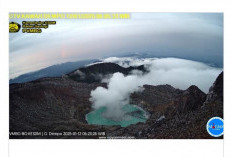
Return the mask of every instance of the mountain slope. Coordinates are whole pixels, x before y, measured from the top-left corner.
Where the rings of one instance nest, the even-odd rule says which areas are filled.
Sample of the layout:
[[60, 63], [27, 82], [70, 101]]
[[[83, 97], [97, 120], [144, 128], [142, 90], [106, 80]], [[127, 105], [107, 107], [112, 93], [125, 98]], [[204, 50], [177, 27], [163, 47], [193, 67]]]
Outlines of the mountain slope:
[[[210, 89], [209, 93], [206, 95], [202, 92], [196, 87], [190, 87], [186, 90], [175, 96], [174, 101], [170, 99], [169, 103], [159, 104], [153, 104], [153, 107], [150, 106], [145, 109], [153, 113], [149, 119], [146, 124], [139, 124], [135, 126], [130, 126], [127, 128], [132, 135], [137, 136], [137, 138], [158, 138], [162, 139], [171, 138], [184, 139], [188, 138], [195, 139], [202, 139], [215, 138], [209, 135], [206, 129], [206, 125], [209, 119], [213, 117], [219, 117], [223, 118], [223, 71], [217, 78], [213, 85]], [[209, 97], [211, 98], [212, 93], [216, 94], [216, 99], [208, 99]], [[147, 103], [143, 101], [142, 106], [147, 106]], [[216, 138], [219, 139], [223, 138], [223, 136]], [[145, 92], [147, 92], [145, 87]], [[162, 119], [159, 118], [162, 117]]]
[[40, 78], [47, 77], [59, 77], [76, 69], [85, 65], [98, 61], [99, 60], [82, 60], [84, 61], [70, 62], [64, 63], [51, 66], [48, 67], [37, 71], [21, 75], [13, 79], [10, 79], [10, 84], [15, 83], [22, 83], [32, 81]]
[[127, 75], [130, 73], [134, 70], [138, 70], [143, 72], [147, 72], [144, 66], [143, 65], [136, 67], [131, 67], [125, 68], [120, 66], [120, 65], [113, 63], [98, 63], [100, 64], [96, 64], [85, 67], [80, 68], [66, 75], [66, 77], [70, 77], [72, 79], [76, 81], [90, 83], [98, 82], [99, 84], [103, 78], [107, 78], [108, 77], [114, 73], [119, 72], [125, 74], [123, 75]]
[[86, 123], [85, 118], [85, 114], [91, 111], [91, 104], [89, 101], [89, 97], [91, 90], [92, 90], [99, 86], [107, 86], [104, 84], [94, 84], [78, 83], [78, 82], [63, 78], [45, 78], [22, 84], [14, 84], [10, 85], [10, 131], [27, 131], [50, 130], [50, 131], [57, 130], [68, 130], [73, 128], [78, 129], [84, 123]]
[[[94, 82], [88, 83], [78, 81], [69, 76], [76, 75], [75, 71], [64, 77], [50, 78], [45, 78], [25, 83], [10, 85], [10, 131], [42, 131], [95, 130], [105, 130], [108, 136], [133, 136], [137, 138], [213, 138], [207, 132], [205, 127], [208, 120], [215, 116], [223, 117], [223, 73], [219, 75], [210, 90], [208, 94], [203, 93], [197, 86], [191, 86], [185, 90], [176, 89], [169, 85], [160, 85], [156, 86], [148, 85], [143, 86], [143, 91], [133, 93], [130, 98], [130, 103], [140, 106], [150, 114], [149, 119], [144, 123], [138, 123], [127, 127], [113, 126], [100, 126], [86, 124], [85, 115], [94, 109], [91, 108], [90, 96], [90, 92], [99, 86], [106, 87], [106, 84]], [[98, 74], [107, 75], [116, 71], [122, 72], [126, 75], [135, 69], [140, 69], [143, 71], [143, 67], [138, 67], [122, 68], [114, 64], [104, 64], [106, 63], [77, 69], [87, 76], [91, 76], [91, 74]], [[10, 138], [19, 138], [21, 137], [10, 136]]]

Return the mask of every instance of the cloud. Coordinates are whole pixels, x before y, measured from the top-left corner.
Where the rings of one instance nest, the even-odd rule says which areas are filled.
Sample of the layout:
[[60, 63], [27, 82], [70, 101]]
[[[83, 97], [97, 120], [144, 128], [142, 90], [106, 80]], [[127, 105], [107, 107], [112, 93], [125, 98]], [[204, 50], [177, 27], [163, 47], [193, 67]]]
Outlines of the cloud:
[[[68, 19], [56, 19], [57, 24], [51, 26], [47, 29], [43, 29], [42, 33], [29, 34], [20, 32], [9, 34], [9, 41], [10, 63], [10, 78], [29, 72], [35, 71], [51, 65], [72, 61], [100, 58], [106, 56], [113, 56], [130, 52], [150, 53], [154, 56], [169, 56], [182, 57], [193, 60], [206, 59], [210, 62], [222, 64], [223, 60], [223, 13], [210, 14], [184, 13], [131, 13], [132, 18], [127, 20], [123, 19], [110, 20], [108, 19], [94, 19], [90, 20], [84, 19], [80, 20]], [[20, 23], [25, 19], [11, 19], [12, 21]], [[37, 56], [44, 56], [39, 60], [30, 58], [37, 58]], [[30, 69], [25, 70], [28, 66]], [[43, 21], [47, 19], [39, 19]]]
[[99, 87], [92, 91], [91, 92], [91, 100], [94, 108], [106, 106], [107, 108], [105, 115], [114, 119], [120, 119], [120, 117], [123, 117], [124, 112], [121, 110], [124, 105], [129, 103], [130, 94], [136, 91], [141, 91], [144, 84], [155, 85], [169, 84], [176, 88], [184, 90], [188, 88], [189, 86], [194, 85], [198, 86], [203, 92], [207, 93], [210, 87], [213, 83], [222, 70], [223, 69], [212, 67], [203, 63], [198, 62], [189, 60], [174, 58], [151, 58], [143, 59], [123, 57], [124, 58], [112, 57], [102, 60], [102, 62], [111, 62], [116, 63], [124, 67], [144, 65], [150, 71], [146, 74], [142, 75], [138, 71], [133, 71], [130, 75], [126, 76], [120, 73], [114, 73], [110, 79], [108, 79], [108, 88]]
[[124, 113], [122, 109], [122, 108], [125, 104], [129, 104], [129, 97], [131, 93], [141, 90], [141, 86], [140, 88], [136, 83], [132, 83], [138, 81], [138, 78], [134, 75], [125, 76], [121, 73], [114, 73], [110, 80], [108, 84], [108, 89], [101, 87], [96, 88], [95, 90], [91, 92], [91, 99], [90, 99], [93, 103], [93, 107], [96, 109], [105, 106], [107, 106], [107, 112], [105, 112], [104, 116], [108, 118], [111, 118], [115, 120], [120, 120], [122, 116], [123, 118]]
[[170, 84], [176, 88], [185, 89], [192, 85], [198, 86], [203, 92], [207, 93], [210, 87], [216, 78], [222, 70], [221, 68], [215, 68], [203, 63], [184, 59], [174, 58], [149, 58], [141, 59], [130, 57], [121, 57], [123, 58], [115, 57], [109, 57], [101, 61], [104, 62], [110, 62], [118, 64], [123, 67], [136, 66], [144, 65], [149, 71], [149, 73], [138, 78], [141, 85], [146, 84], [155, 85], [166, 84]]

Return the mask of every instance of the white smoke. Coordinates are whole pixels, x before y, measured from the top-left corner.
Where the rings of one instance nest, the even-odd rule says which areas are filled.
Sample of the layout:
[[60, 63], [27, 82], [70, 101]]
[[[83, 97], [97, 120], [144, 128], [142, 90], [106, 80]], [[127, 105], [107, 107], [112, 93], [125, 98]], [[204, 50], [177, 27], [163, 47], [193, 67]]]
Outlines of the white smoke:
[[114, 73], [110, 80], [108, 84], [108, 89], [102, 87], [98, 87], [93, 91], [91, 93], [91, 99], [90, 99], [93, 103], [93, 107], [95, 108], [99, 108], [105, 106], [107, 107], [107, 112], [105, 112], [104, 116], [108, 118], [111, 118], [115, 120], [119, 120], [123, 117], [124, 113], [122, 109], [122, 108], [125, 104], [129, 104], [129, 98], [131, 93], [142, 90], [142, 88], [138, 86], [135, 82], [139, 81], [136, 75], [125, 76], [121, 73]]
[[209, 66], [203, 63], [183, 59], [171, 58], [161, 58], [163, 59], [153, 58], [142, 59], [132, 58], [124, 58], [111, 57], [102, 61], [105, 62], [111, 62], [116, 63], [124, 67], [144, 65], [150, 71], [142, 76], [140, 71], [134, 70], [130, 75], [126, 76], [120, 73], [114, 73], [108, 81], [108, 89], [101, 87], [96, 88], [95, 90], [91, 91], [91, 100], [94, 108], [98, 108], [104, 106], [108, 107], [104, 116], [115, 119], [120, 119], [123, 115], [122, 107], [129, 102], [130, 94], [136, 91], [139, 91], [144, 84], [155, 85], [169, 84], [176, 88], [186, 90], [189, 86], [194, 85], [198, 86], [203, 92], [207, 93], [210, 87], [213, 83], [222, 70], [222, 69]]

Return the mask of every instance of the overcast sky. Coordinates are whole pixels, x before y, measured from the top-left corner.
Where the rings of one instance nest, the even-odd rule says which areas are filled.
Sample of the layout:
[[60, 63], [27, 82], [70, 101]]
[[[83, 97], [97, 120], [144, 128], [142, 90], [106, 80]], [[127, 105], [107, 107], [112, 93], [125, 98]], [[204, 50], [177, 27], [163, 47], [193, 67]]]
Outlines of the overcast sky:
[[[10, 79], [22, 74], [40, 69], [52, 65], [69, 61], [75, 61], [79, 60], [104, 57], [105, 56], [114, 56], [125, 53], [150, 53], [156, 55], [186, 57], [190, 59], [199, 58], [207, 59], [215, 63], [222, 64], [223, 60], [223, 14], [219, 13], [204, 14], [190, 13], [131, 13], [131, 19], [110, 19], [103, 20], [101, 19], [67, 19], [57, 20], [57, 25], [50, 25], [48, 29], [43, 29], [41, 34], [37, 33], [25, 34], [21, 32], [15, 33], [10, 33], [9, 37], [10, 61]], [[11, 19], [10, 22], [12, 21], [21, 23], [22, 20], [16, 19]]]

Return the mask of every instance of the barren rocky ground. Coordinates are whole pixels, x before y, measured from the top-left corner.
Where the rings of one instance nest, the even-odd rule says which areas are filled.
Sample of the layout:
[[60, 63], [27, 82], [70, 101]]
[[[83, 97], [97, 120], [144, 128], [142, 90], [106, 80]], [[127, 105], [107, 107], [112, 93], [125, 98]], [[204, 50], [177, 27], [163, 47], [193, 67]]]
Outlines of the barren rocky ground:
[[[141, 139], [146, 138], [152, 139], [163, 138], [168, 139], [172, 138], [177, 139], [192, 139], [213, 138], [206, 132], [206, 124], [209, 119], [215, 116], [223, 118], [223, 73], [221, 73], [215, 81], [207, 94], [203, 93], [197, 86], [191, 86], [185, 90], [176, 89], [169, 85], [161, 85], [157, 86], [147, 85], [143, 86], [144, 90], [141, 92], [133, 93], [130, 98], [131, 103], [139, 106], [149, 113], [149, 119], [144, 123], [138, 123], [127, 127], [113, 126], [100, 126], [87, 124], [84, 116], [92, 110], [90, 100], [90, 92], [99, 86], [106, 87], [106, 83], [99, 83], [89, 79], [91, 83], [86, 83], [82, 81], [78, 81], [81, 77], [70, 74], [63, 77], [55, 78], [44, 78], [30, 82], [10, 85], [10, 131], [54, 131], [73, 130], [77, 131], [92, 130], [106, 131], [108, 137], [119, 136], [130, 136]], [[16, 138], [18, 137], [10, 136], [10, 138]], [[128, 73], [127, 69], [124, 73]]]

